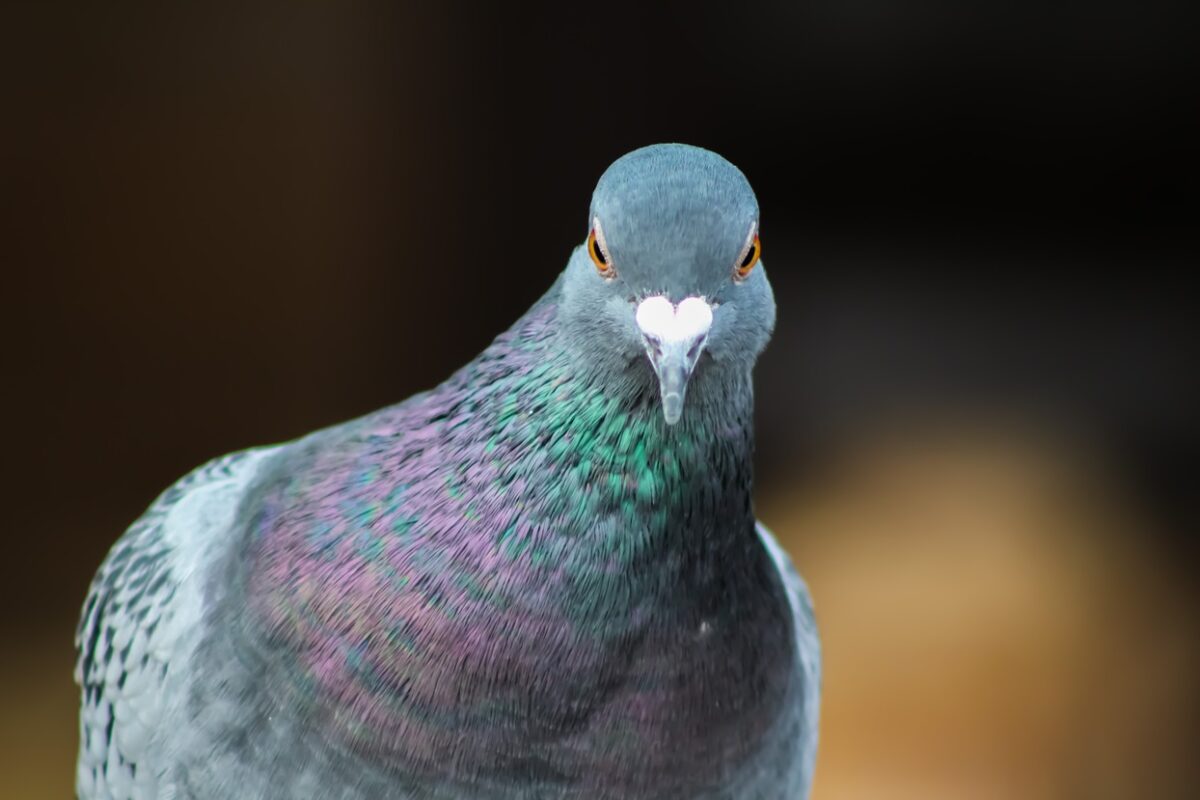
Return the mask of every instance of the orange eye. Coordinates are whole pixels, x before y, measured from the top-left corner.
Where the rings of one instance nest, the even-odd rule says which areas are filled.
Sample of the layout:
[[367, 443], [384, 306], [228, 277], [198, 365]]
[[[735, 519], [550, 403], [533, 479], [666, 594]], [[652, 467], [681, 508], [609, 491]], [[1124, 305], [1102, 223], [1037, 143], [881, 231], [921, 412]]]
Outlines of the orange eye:
[[748, 247], [742, 260], [735, 269], [735, 278], [738, 280], [743, 280], [747, 278], [758, 262], [761, 255], [761, 245], [759, 236], [755, 234]]
[[595, 225], [589, 233], [587, 244], [588, 253], [598, 272], [602, 277], [611, 278], [615, 273], [603, 242], [602, 234], [598, 234], [599, 226]]

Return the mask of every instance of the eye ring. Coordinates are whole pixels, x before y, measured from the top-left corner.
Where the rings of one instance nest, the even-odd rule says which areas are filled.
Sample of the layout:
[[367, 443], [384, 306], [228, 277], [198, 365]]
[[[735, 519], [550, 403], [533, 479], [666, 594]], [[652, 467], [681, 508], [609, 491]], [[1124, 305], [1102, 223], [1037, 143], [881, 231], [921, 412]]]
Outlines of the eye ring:
[[756, 225], [752, 225], [751, 230], [746, 243], [734, 269], [734, 280], [740, 282], [748, 278], [761, 257], [762, 248]]
[[616, 275], [598, 218], [593, 220], [593, 225], [589, 233], [587, 241], [587, 251], [599, 275], [606, 279], [612, 279]]

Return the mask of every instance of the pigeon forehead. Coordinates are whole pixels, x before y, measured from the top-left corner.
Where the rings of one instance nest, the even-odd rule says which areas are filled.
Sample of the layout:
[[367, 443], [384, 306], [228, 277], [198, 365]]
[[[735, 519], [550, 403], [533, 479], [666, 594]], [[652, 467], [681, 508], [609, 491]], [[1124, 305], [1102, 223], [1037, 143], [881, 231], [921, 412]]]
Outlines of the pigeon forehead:
[[743, 234], [748, 223], [758, 218], [758, 208], [756, 198], [746, 178], [734, 165], [715, 153], [696, 147], [678, 144], [647, 146], [625, 155], [612, 164], [601, 177], [594, 192], [589, 220], [598, 216], [609, 236], [624, 229], [632, 233], [655, 230], [665, 233], [685, 228], [698, 228], [724, 234], [726, 227]]

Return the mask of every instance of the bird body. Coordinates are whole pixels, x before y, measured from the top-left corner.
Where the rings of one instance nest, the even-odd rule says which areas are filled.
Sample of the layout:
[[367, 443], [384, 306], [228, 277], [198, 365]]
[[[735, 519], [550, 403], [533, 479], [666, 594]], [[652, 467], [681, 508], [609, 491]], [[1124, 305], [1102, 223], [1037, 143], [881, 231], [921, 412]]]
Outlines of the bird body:
[[[677, 145], [637, 150], [605, 173], [593, 202], [594, 219], [610, 222], [606, 239], [576, 250], [562, 278], [507, 332], [439, 387], [390, 408], [281, 446], [237, 453], [206, 465], [166, 492], [115, 546], [93, 584], [80, 626], [81, 748], [77, 781], [80, 798], [556, 798], [804, 798], [810, 783], [816, 732], [818, 649], [807, 592], [775, 541], [753, 519], [752, 365], [774, 318], [740, 319], [738, 284], [721, 303], [723, 284], [703, 295], [706, 312], [674, 325], [679, 294], [698, 297], [687, 266], [702, 261], [684, 235], [692, 227], [712, 236], [714, 212], [741, 228], [749, 205], [715, 201], [732, 167], [712, 153]], [[611, 207], [617, 198], [639, 215], [638, 187], [658, 206], [678, 174], [694, 183], [654, 240], [657, 286], [618, 287], [648, 256], [627, 243], [639, 228]], [[638, 332], [645, 308], [668, 308]], [[722, 260], [741, 259], [740, 242]]]

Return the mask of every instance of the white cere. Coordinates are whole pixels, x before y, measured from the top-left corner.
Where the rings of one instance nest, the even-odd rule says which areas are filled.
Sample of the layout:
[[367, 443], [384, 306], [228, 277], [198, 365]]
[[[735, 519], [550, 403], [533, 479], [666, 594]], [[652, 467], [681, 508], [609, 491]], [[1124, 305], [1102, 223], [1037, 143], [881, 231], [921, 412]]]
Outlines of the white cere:
[[689, 297], [675, 306], [665, 296], [657, 295], [645, 299], [637, 306], [636, 321], [643, 334], [664, 343], [692, 341], [706, 335], [711, 327], [713, 319], [712, 308], [702, 297]]

